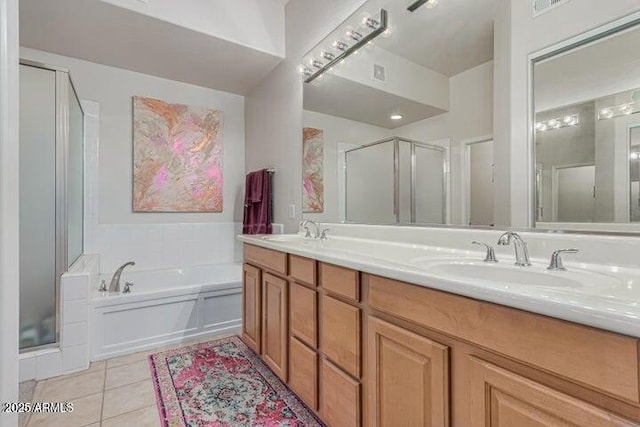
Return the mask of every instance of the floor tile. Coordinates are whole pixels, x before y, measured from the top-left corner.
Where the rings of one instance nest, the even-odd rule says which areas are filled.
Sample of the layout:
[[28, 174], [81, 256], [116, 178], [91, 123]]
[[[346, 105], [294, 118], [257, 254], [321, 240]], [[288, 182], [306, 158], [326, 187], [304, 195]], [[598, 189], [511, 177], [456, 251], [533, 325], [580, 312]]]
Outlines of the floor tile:
[[73, 412], [65, 413], [33, 413], [27, 427], [83, 427], [100, 421], [103, 397], [102, 393], [98, 393], [74, 400]]
[[114, 418], [107, 419], [102, 421], [102, 427], [122, 427], [126, 426], [145, 427], [157, 427], [161, 425], [157, 407], [155, 406], [151, 406], [146, 408], [124, 414]]
[[125, 365], [130, 363], [137, 362], [142, 360], [146, 360], [148, 355], [148, 351], [140, 352], [113, 358], [106, 361], [107, 365], [107, 368], [111, 368]]
[[156, 404], [154, 388], [151, 379], [140, 382], [112, 389], [106, 391], [104, 397], [103, 418], [105, 419], [114, 417], [122, 414]]
[[105, 388], [110, 389], [137, 382], [151, 378], [149, 365], [147, 360], [144, 360], [117, 367], [106, 369], [106, 379]]
[[73, 401], [74, 399], [97, 393], [103, 391], [105, 374], [103, 371], [99, 371], [91, 373], [80, 375], [58, 377], [47, 380], [42, 391], [38, 397], [38, 401], [45, 402], [56, 402]]

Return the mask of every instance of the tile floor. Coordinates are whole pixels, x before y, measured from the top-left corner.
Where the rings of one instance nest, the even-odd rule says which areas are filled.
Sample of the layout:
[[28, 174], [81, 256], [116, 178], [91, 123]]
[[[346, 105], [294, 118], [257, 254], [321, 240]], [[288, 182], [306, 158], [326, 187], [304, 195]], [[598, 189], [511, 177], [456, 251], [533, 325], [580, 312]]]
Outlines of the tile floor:
[[237, 334], [239, 330], [202, 339], [183, 343], [178, 345], [163, 347], [92, 363], [89, 369], [75, 374], [66, 375], [36, 382], [28, 381], [20, 384], [20, 401], [43, 402], [73, 402], [74, 408], [72, 413], [54, 414], [43, 413], [33, 414], [24, 414], [20, 419], [20, 427], [100, 427], [156, 427], [161, 426], [147, 356], [153, 353]]

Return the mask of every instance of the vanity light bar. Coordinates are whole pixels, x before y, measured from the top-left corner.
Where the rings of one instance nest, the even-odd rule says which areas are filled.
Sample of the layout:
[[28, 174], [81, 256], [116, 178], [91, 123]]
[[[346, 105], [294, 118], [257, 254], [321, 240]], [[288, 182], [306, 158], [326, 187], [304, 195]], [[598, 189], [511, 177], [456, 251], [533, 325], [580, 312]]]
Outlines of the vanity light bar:
[[[377, 27], [371, 33], [364, 35], [355, 31], [351, 31], [352, 34], [349, 37], [357, 42], [350, 46], [342, 42], [338, 42], [334, 43], [334, 47], [340, 52], [326, 63], [321, 66], [316, 66], [317, 70], [313, 70], [301, 65], [298, 70], [305, 76], [304, 83], [309, 83], [320, 77], [338, 63], [345, 60], [347, 57], [356, 52], [378, 36], [386, 31], [388, 26], [388, 13], [385, 9], [381, 9], [379, 21], [370, 19], [369, 21], [378, 23]], [[367, 25], [370, 29], [373, 25]], [[325, 55], [324, 59], [328, 59]]]
[[579, 124], [579, 114], [574, 114], [552, 119], [536, 123], [536, 131], [543, 131], [557, 129], [566, 127], [575, 126]]
[[640, 102], [630, 102], [632, 103], [627, 103], [616, 106], [613, 106], [600, 109], [597, 116], [598, 120], [604, 120], [622, 116], [640, 113]]

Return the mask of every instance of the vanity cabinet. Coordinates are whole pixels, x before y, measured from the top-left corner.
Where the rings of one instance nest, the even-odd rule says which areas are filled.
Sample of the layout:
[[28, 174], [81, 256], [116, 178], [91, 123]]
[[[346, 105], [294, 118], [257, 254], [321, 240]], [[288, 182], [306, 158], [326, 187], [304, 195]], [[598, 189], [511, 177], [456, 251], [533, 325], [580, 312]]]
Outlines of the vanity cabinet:
[[368, 323], [367, 352], [370, 369], [367, 393], [371, 410], [368, 423], [369, 427], [386, 426], [417, 426], [444, 427], [449, 425], [449, 351], [448, 347], [382, 320], [369, 316]]
[[261, 298], [261, 269], [244, 263], [243, 268], [243, 313], [242, 336], [243, 340], [255, 353], [260, 354], [261, 350], [262, 319], [261, 314], [262, 299]]
[[245, 245], [243, 338], [310, 408], [330, 427], [368, 426], [373, 427], [420, 426], [449, 427], [640, 426], [640, 345], [638, 339], [495, 304], [370, 274], [286, 253]]
[[471, 357], [470, 391], [471, 399], [470, 414], [471, 427], [511, 427], [568, 426], [591, 427], [617, 427], [638, 425], [588, 403], [574, 398], [485, 361]]
[[287, 324], [288, 311], [287, 306], [287, 281], [268, 273], [263, 273], [262, 284], [262, 357], [266, 364], [285, 382], [287, 378], [288, 335]]
[[243, 316], [242, 339], [253, 351], [260, 355], [264, 361], [279, 378], [286, 382], [288, 373], [288, 355], [289, 351], [288, 322], [289, 309], [288, 304], [288, 284], [287, 279], [288, 265], [287, 254], [251, 245], [244, 245], [243, 284]]

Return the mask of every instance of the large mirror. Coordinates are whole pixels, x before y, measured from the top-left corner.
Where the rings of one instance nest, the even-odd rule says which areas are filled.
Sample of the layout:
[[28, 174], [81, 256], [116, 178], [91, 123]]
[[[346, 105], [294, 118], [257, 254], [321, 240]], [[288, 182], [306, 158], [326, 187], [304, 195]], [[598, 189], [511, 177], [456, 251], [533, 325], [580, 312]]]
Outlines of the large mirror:
[[[303, 57], [299, 70], [305, 80], [303, 123], [303, 218], [323, 222], [351, 222], [385, 224], [446, 224], [493, 225], [493, 26], [494, 0], [370, 0]], [[357, 47], [344, 57], [343, 52]]]
[[603, 230], [638, 230], [636, 223], [640, 223], [640, 52], [640, 21], [630, 21], [615, 28], [605, 29], [598, 35], [558, 48], [535, 59], [533, 65], [533, 121], [535, 149], [536, 226], [544, 228], [573, 228]]

